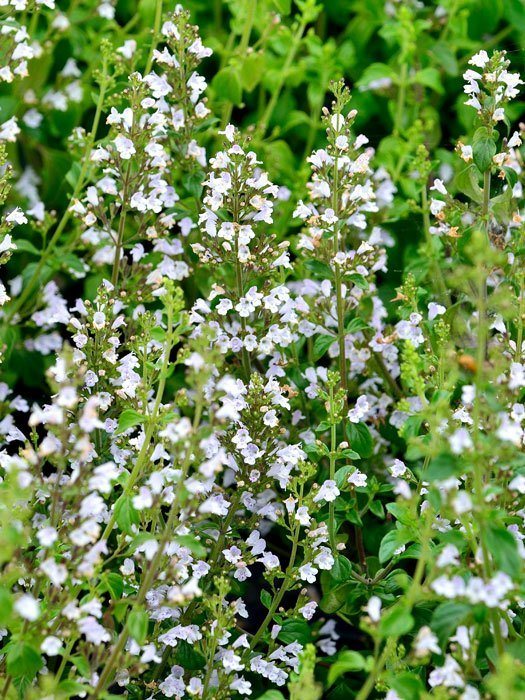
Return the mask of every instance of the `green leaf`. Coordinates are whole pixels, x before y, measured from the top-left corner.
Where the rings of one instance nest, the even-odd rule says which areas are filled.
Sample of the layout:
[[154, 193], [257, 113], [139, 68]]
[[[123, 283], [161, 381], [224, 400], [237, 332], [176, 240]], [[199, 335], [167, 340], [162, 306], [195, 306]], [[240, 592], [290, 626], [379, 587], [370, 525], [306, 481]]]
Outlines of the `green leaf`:
[[15, 678], [23, 677], [31, 680], [43, 666], [43, 661], [39, 652], [31, 645], [22, 641], [9, 644], [6, 657], [6, 662], [7, 672]]
[[278, 634], [278, 637], [285, 645], [293, 642], [298, 642], [304, 645], [310, 641], [312, 633], [310, 625], [305, 620], [300, 620], [288, 619], [283, 622], [281, 629]]
[[11, 592], [7, 589], [2, 587], [0, 590], [0, 618], [3, 622], [4, 625], [10, 616], [12, 611], [13, 605], [12, 596]]
[[182, 546], [190, 550], [192, 554], [199, 558], [202, 558], [206, 556], [207, 550], [200, 541], [195, 536], [191, 535], [178, 535], [172, 539]]
[[464, 603], [448, 602], [444, 602], [434, 610], [430, 624], [431, 628], [436, 634], [441, 645], [447, 641], [458, 626], [462, 624], [471, 610], [470, 606]]
[[503, 526], [490, 523], [486, 529], [486, 543], [496, 563], [498, 568], [512, 577], [516, 577], [520, 574], [522, 566], [522, 561], [519, 555], [516, 541], [513, 535]]
[[474, 134], [472, 146], [473, 152], [473, 158], [474, 162], [480, 171], [483, 173], [489, 169], [492, 163], [492, 157], [496, 154], [497, 148], [496, 143], [485, 127], [480, 127]]
[[335, 558], [334, 564], [331, 570], [329, 571], [329, 575], [332, 580], [338, 583], [345, 583], [351, 579], [351, 575], [352, 567], [351, 563], [348, 558], [342, 555], [337, 555]]
[[121, 495], [115, 504], [115, 515], [117, 524], [122, 531], [128, 534], [134, 534], [134, 526], [137, 526], [139, 522], [139, 516], [137, 511], [132, 504], [132, 497], [130, 496]]
[[175, 656], [177, 663], [185, 669], [193, 671], [194, 670], [199, 670], [204, 668], [206, 664], [206, 658], [192, 645], [183, 640], [182, 640], [177, 644]]
[[34, 255], [40, 256], [41, 252], [35, 247], [33, 243], [26, 239], [22, 239], [16, 238], [16, 251], [21, 251], [30, 253]]
[[251, 92], [259, 83], [264, 73], [266, 64], [264, 54], [253, 52], [255, 53], [248, 54], [244, 59], [240, 71], [240, 76], [243, 88], [249, 92]]
[[396, 638], [408, 633], [412, 628], [414, 624], [414, 618], [404, 603], [402, 602], [397, 604], [385, 612], [380, 621], [379, 626], [379, 632], [382, 637], [394, 637]]
[[183, 183], [184, 187], [189, 194], [198, 200], [201, 196], [203, 188], [202, 181], [203, 183], [203, 177], [201, 172], [191, 172], [183, 177]]
[[362, 655], [355, 651], [350, 650], [346, 650], [339, 653], [337, 658], [332, 664], [329, 670], [327, 679], [329, 687], [341, 676], [347, 672], [354, 672], [363, 670], [366, 666], [366, 660]]
[[377, 81], [391, 81], [395, 83], [397, 79], [397, 77], [393, 69], [386, 64], [377, 62], [367, 66], [363, 72], [360, 79], [356, 83], [356, 87], [367, 87], [372, 83], [377, 83]]
[[276, 8], [279, 14], [286, 15], [290, 14], [292, 4], [291, 0], [272, 0], [273, 4]]
[[85, 677], [90, 677], [90, 665], [85, 657], [79, 655], [71, 656], [71, 661], [75, 666], [81, 675]]
[[433, 458], [429, 463], [428, 468], [424, 476], [429, 481], [442, 481], [458, 474], [461, 469], [461, 466], [457, 457], [450, 453], [446, 453]]
[[360, 455], [356, 452], [353, 450], [349, 449], [345, 449], [341, 451], [340, 455], [346, 459], [351, 460], [360, 460]]
[[428, 67], [416, 72], [411, 81], [413, 83], [420, 84], [430, 88], [439, 94], [443, 94], [444, 91], [439, 72], [436, 68]]
[[124, 588], [124, 581], [122, 575], [115, 572], [110, 572], [102, 574], [101, 586], [103, 591], [108, 591], [114, 600], [118, 600], [121, 598]]
[[505, 0], [503, 7], [504, 7], [504, 14], [511, 24], [517, 27], [521, 27], [525, 26], [525, 5], [522, 0]]
[[477, 171], [475, 165], [471, 164], [458, 173], [454, 180], [454, 187], [465, 194], [477, 203], [481, 203], [483, 199], [483, 192], [479, 185]]
[[391, 683], [392, 687], [397, 693], [402, 700], [419, 700], [423, 695], [425, 688], [420, 678], [413, 673], [405, 672], [406, 673], [397, 674], [393, 677]]
[[269, 591], [265, 590], [267, 589], [262, 589], [260, 595], [260, 599], [265, 608], [269, 609], [271, 606], [273, 598]]
[[315, 339], [313, 347], [313, 357], [314, 361], [318, 360], [327, 352], [329, 348], [336, 340], [335, 336], [327, 335], [318, 335]]
[[118, 420], [117, 435], [129, 429], [130, 428], [143, 423], [145, 420], [145, 416], [132, 409], [125, 409], [120, 415]]
[[371, 456], [373, 451], [373, 442], [372, 437], [368, 428], [364, 423], [359, 423], [357, 424], [349, 422], [346, 427], [347, 436], [350, 444], [351, 449], [355, 450], [361, 457], [366, 458]]
[[381, 542], [378, 555], [380, 563], [383, 564], [393, 557], [396, 550], [407, 544], [410, 538], [408, 532], [404, 529], [397, 529], [389, 531], [383, 538]]
[[370, 328], [369, 324], [360, 318], [353, 318], [347, 325], [345, 329], [345, 333], [349, 334], [358, 332], [363, 330], [367, 330]]
[[235, 105], [240, 105], [242, 98], [242, 86], [237, 71], [230, 67], [227, 67], [220, 70], [214, 77], [211, 84], [219, 100], [233, 103]]
[[335, 474], [335, 479], [337, 487], [341, 490], [348, 490], [348, 479], [351, 474], [356, 471], [356, 467], [349, 465], [345, 465], [337, 470]]
[[375, 500], [370, 503], [370, 511], [377, 517], [381, 519], [384, 519], [385, 515], [385, 511], [382, 502], [378, 500]]
[[128, 616], [127, 625], [130, 636], [140, 645], [144, 644], [147, 637], [149, 618], [147, 612], [143, 610], [132, 610]]
[[349, 595], [356, 586], [354, 581], [342, 584], [328, 590], [323, 596], [319, 604], [322, 611], [328, 614], [332, 614], [338, 611], [347, 603]]
[[330, 266], [327, 264], [317, 260], [307, 260], [304, 265], [307, 270], [316, 278], [321, 279], [333, 279], [333, 272]]
[[62, 698], [85, 697], [86, 693], [87, 686], [86, 686], [79, 682], [69, 679], [59, 682], [58, 689], [59, 697]]
[[258, 696], [258, 700], [285, 700], [285, 699], [282, 693], [276, 690], [268, 690], [262, 695]]

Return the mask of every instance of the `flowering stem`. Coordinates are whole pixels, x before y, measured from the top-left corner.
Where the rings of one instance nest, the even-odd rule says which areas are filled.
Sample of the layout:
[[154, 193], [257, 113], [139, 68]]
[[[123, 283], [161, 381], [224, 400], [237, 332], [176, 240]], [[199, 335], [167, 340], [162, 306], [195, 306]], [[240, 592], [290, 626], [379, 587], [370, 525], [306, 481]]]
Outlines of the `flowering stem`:
[[217, 634], [219, 630], [215, 629], [211, 640], [209, 652], [208, 656], [207, 667], [205, 678], [203, 683], [202, 696], [203, 700], [205, 700], [207, 696], [208, 690], [214, 668], [213, 662], [218, 644]]
[[449, 302], [447, 288], [439, 262], [436, 257], [434, 250], [434, 244], [433, 237], [430, 231], [430, 217], [427, 190], [426, 184], [424, 184], [421, 191], [421, 208], [423, 220], [423, 225], [431, 267], [433, 281], [435, 284], [440, 301]]
[[520, 278], [519, 295], [518, 325], [515, 354], [515, 362], [520, 362], [522, 353], [523, 335], [523, 324], [525, 312], [525, 296], [524, 292], [525, 284], [525, 275], [522, 274]]
[[[154, 433], [157, 428], [157, 417], [165, 387], [170, 354], [173, 342], [173, 312], [170, 304], [168, 304], [168, 312], [166, 342], [157, 391], [154, 405], [148, 421], [148, 428], [134, 467], [127, 481], [121, 497], [125, 497], [129, 495], [142, 472], [143, 468], [147, 462], [149, 447]], [[114, 508], [102, 536], [102, 540], [107, 540], [111, 533], [116, 521], [116, 509]]]
[[[331, 441], [329, 459], [329, 480], [335, 480], [335, 463], [337, 447], [337, 435], [336, 437], [337, 426], [334, 415], [334, 391], [333, 386], [330, 386], [330, 411], [331, 433]], [[329, 539], [331, 547], [334, 552], [336, 551], [335, 502], [330, 500], [329, 505]]]
[[[245, 346], [244, 341], [246, 334], [246, 321], [244, 317], [241, 317], [240, 321], [243, 332], [243, 344], [241, 356], [242, 356], [242, 363], [246, 380], [249, 381], [251, 374], [251, 363], [249, 354]], [[242, 268], [241, 263], [238, 258], [238, 242], [236, 238], [236, 266], [235, 264], [236, 274], [237, 294], [239, 301], [243, 295], [243, 291]]]
[[12, 306], [6, 317], [7, 324], [20, 310], [33, 293], [35, 284], [38, 280], [43, 267], [53, 252], [54, 248], [66, 226], [71, 215], [70, 205], [79, 195], [85, 182], [90, 159], [91, 150], [94, 143], [99, 124], [108, 83], [108, 68], [107, 57], [103, 55], [102, 77], [100, 83], [100, 90], [91, 131], [87, 140], [80, 173], [69, 203], [52, 236], [24, 290], [16, 302]]
[[297, 552], [299, 534], [300, 530], [300, 525], [298, 522], [292, 534], [292, 548], [288, 565], [283, 582], [279, 590], [276, 594], [266, 616], [257, 631], [252, 638], [250, 644], [249, 651], [253, 650], [265, 632], [280, 604], [284, 596], [293, 580], [292, 572]]
[[[134, 602], [136, 607], [142, 606], [158, 572], [162, 558], [165, 553], [165, 548], [177, 525], [182, 489], [179, 488], [171, 505], [168, 517], [158, 547], [146, 573]], [[112, 676], [115, 667], [129, 637], [127, 621], [123, 623], [122, 629], [108, 661], [100, 677], [93, 694], [94, 700], [96, 700], [106, 687]], [[193, 451], [188, 447], [178, 484], [183, 487], [190, 465]], [[195, 413], [200, 416], [200, 407]]]
[[120, 268], [120, 261], [124, 237], [125, 226], [128, 206], [128, 190], [131, 168], [131, 161], [127, 167], [124, 181], [122, 199], [122, 207], [119, 220], [119, 224], [113, 264], [111, 281], [114, 287], [117, 288]]
[[[474, 494], [479, 512], [479, 535], [483, 561], [483, 569], [486, 580], [490, 579], [492, 572], [490, 553], [486, 543], [485, 531], [486, 507], [484, 492], [484, 470], [482, 446], [480, 442], [481, 430], [481, 399], [485, 382], [484, 371], [487, 348], [488, 330], [487, 305], [487, 274], [482, 260], [478, 260], [478, 283], [477, 306], [478, 325], [477, 330], [477, 354], [476, 361], [477, 365], [475, 381], [475, 393], [473, 411], [473, 430], [475, 449], [473, 460], [473, 472]], [[484, 182], [482, 215], [486, 234], [488, 239], [490, 188], [490, 169], [484, 173]], [[504, 647], [497, 610], [491, 609], [490, 614], [497, 654], [501, 656], [504, 652]]]

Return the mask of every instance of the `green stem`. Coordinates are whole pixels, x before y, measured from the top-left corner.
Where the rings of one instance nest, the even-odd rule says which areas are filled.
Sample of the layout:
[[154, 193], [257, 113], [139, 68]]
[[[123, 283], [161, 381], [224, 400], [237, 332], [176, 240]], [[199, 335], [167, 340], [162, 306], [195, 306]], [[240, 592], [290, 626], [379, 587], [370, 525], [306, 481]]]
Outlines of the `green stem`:
[[[245, 346], [244, 342], [246, 334], [246, 321], [244, 317], [240, 317], [240, 321], [243, 334], [243, 344], [241, 356], [242, 358], [242, 364], [245, 376], [245, 380], [249, 382], [251, 374], [251, 363], [250, 356]], [[236, 256], [236, 262], [235, 266], [236, 274], [237, 296], [239, 301], [243, 295], [244, 286], [243, 284], [242, 265], [238, 258], [238, 239], [236, 238], [235, 248]]]
[[405, 107], [406, 93], [408, 70], [408, 64], [404, 61], [401, 66], [399, 81], [399, 86], [393, 132], [395, 136], [399, 136], [402, 129], [402, 124]]
[[[481, 422], [481, 399], [484, 391], [485, 379], [485, 364], [487, 349], [488, 332], [487, 299], [487, 273], [482, 260], [478, 258], [477, 267], [478, 284], [477, 295], [477, 314], [478, 318], [477, 335], [477, 346], [475, 388], [474, 404], [472, 413], [475, 450], [473, 461], [473, 479], [475, 500], [479, 511], [478, 517], [479, 523], [479, 536], [483, 560], [483, 570], [486, 580], [490, 579], [492, 574], [492, 567], [489, 549], [486, 543], [485, 529], [486, 515], [486, 504], [484, 494], [485, 479], [484, 473], [483, 447], [480, 441], [482, 427]], [[491, 187], [491, 175], [489, 169], [484, 174], [482, 218], [487, 242], [488, 240], [490, 191]], [[498, 611], [493, 609], [490, 614], [497, 654], [501, 656], [504, 652], [504, 645], [500, 627]]]
[[156, 0], [155, 9], [155, 15], [154, 22], [152, 43], [150, 49], [146, 66], [145, 71], [146, 76], [151, 71], [153, 60], [153, 55], [155, 50], [157, 46], [162, 16], [162, 0]]
[[520, 296], [519, 301], [518, 317], [517, 321], [518, 323], [515, 356], [515, 362], [521, 362], [523, 338], [523, 324], [525, 312], [525, 275], [522, 274], [520, 278], [519, 293]]
[[129, 162], [126, 171], [124, 182], [122, 197], [122, 206], [120, 214], [118, 231], [112, 270], [112, 274], [111, 281], [116, 290], [117, 287], [120, 269], [120, 261], [124, 239], [125, 228], [128, 206], [128, 189], [131, 170], [131, 162]]
[[447, 288], [439, 262], [435, 254], [433, 237], [430, 231], [430, 215], [427, 191], [426, 182], [421, 189], [421, 208], [423, 221], [423, 225], [428, 252], [430, 259], [432, 274], [432, 282], [435, 284], [439, 299], [447, 304], [449, 302]]
[[[236, 53], [243, 58], [246, 55], [249, 44], [250, 37], [253, 27], [257, 4], [257, 0], [247, 0], [247, 13], [239, 45]], [[222, 114], [221, 123], [222, 130], [230, 122], [233, 109], [233, 104], [229, 100], [224, 106]]]
[[211, 641], [207, 663], [207, 668], [205, 678], [203, 684], [202, 696], [201, 696], [203, 700], [206, 700], [209, 687], [214, 668], [213, 662], [218, 644], [217, 634], [219, 630], [215, 630]]
[[[331, 432], [331, 439], [329, 459], [329, 480], [335, 480], [335, 463], [337, 447], [337, 438], [336, 434], [337, 428], [333, 411], [334, 397], [333, 387], [330, 385], [330, 410]], [[335, 501], [329, 501], [329, 539], [331, 548], [334, 553], [336, 552], [336, 536], [335, 513]]]
[[286, 78], [294, 60], [300, 45], [307, 23], [303, 18], [301, 18], [291, 44], [283, 66], [279, 74], [279, 78], [277, 84], [274, 88], [270, 99], [263, 114], [258, 123], [256, 130], [256, 134], [261, 137], [265, 134], [279, 97], [285, 82]]

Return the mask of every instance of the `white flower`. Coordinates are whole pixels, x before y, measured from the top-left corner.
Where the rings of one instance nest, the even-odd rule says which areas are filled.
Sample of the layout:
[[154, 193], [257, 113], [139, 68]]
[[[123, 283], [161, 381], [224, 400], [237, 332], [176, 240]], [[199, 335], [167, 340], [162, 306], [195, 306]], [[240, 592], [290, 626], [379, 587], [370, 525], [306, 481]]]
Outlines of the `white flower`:
[[14, 608], [19, 615], [25, 619], [31, 621], [37, 620], [40, 615], [40, 606], [39, 601], [29, 594], [24, 594], [17, 599], [14, 605]]
[[6, 222], [15, 224], [19, 225], [27, 223], [27, 218], [19, 207], [14, 208], [6, 217]]
[[132, 141], [128, 138], [122, 135], [118, 135], [114, 140], [115, 146], [120, 156], [123, 160], [127, 160], [131, 158], [132, 155], [136, 153], [136, 150]]
[[435, 180], [434, 178], [433, 186], [429, 188], [432, 191], [437, 191], [445, 196], [447, 193], [446, 187], [441, 179], [436, 178]]
[[367, 483], [367, 475], [363, 473], [358, 469], [355, 469], [355, 470], [348, 478], [347, 482], [355, 487], [366, 487]]
[[49, 526], [43, 528], [37, 533], [37, 537], [41, 546], [45, 548], [49, 547], [58, 539], [58, 534], [55, 528]]
[[299, 608], [299, 611], [303, 616], [306, 620], [311, 620], [313, 617], [317, 608], [317, 602], [312, 601]]
[[428, 625], [420, 628], [420, 629], [414, 642], [415, 653], [417, 657], [423, 657], [430, 652], [432, 653], [441, 654], [441, 650], [438, 644], [437, 638]]
[[381, 599], [377, 596], [372, 596], [369, 600], [365, 609], [372, 622], [378, 622], [380, 618], [381, 613], [382, 603]]
[[465, 684], [460, 672], [461, 670], [459, 665], [455, 659], [450, 655], [446, 655], [444, 665], [433, 670], [429, 675], [428, 682], [431, 687], [435, 687], [440, 686], [462, 688]]
[[519, 473], [509, 484], [509, 489], [512, 490], [517, 491], [521, 494], [525, 494], [525, 475]]
[[49, 656], [57, 656], [62, 647], [62, 641], [58, 638], [54, 636], [47, 636], [41, 644], [41, 651]]
[[459, 565], [459, 553], [458, 548], [450, 544], [445, 546], [439, 555], [436, 561], [437, 566], [441, 568], [451, 565]]
[[367, 398], [365, 395], [358, 397], [354, 408], [349, 410], [348, 415], [349, 420], [353, 423], [358, 423], [362, 421], [366, 416], [369, 410], [370, 410], [370, 406]]
[[469, 59], [468, 63], [475, 66], [483, 69], [490, 59], [486, 50], [481, 50]]
[[303, 564], [299, 569], [299, 575], [301, 579], [306, 581], [309, 583], [315, 583], [318, 570], [310, 564]]
[[428, 317], [430, 321], [431, 321], [439, 315], [443, 315], [446, 311], [446, 307], [445, 306], [432, 302], [428, 306]]
[[335, 481], [331, 480], [327, 480], [322, 484], [317, 493], [313, 498], [313, 502], [318, 502], [322, 500], [329, 502], [334, 501], [340, 493]]

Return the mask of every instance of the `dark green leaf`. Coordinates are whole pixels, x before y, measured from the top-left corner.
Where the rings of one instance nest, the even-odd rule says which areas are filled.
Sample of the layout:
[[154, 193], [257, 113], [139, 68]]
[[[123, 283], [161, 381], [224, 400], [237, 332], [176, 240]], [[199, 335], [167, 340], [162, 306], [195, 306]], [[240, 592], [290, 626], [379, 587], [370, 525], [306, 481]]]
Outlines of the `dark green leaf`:
[[373, 442], [372, 437], [368, 428], [364, 423], [359, 423], [357, 424], [348, 422], [346, 428], [347, 435], [351, 449], [355, 450], [361, 457], [366, 458], [371, 456], [373, 451]]
[[327, 335], [318, 335], [315, 339], [313, 347], [313, 357], [314, 361], [318, 360], [326, 353], [329, 348], [336, 340], [335, 336]]

